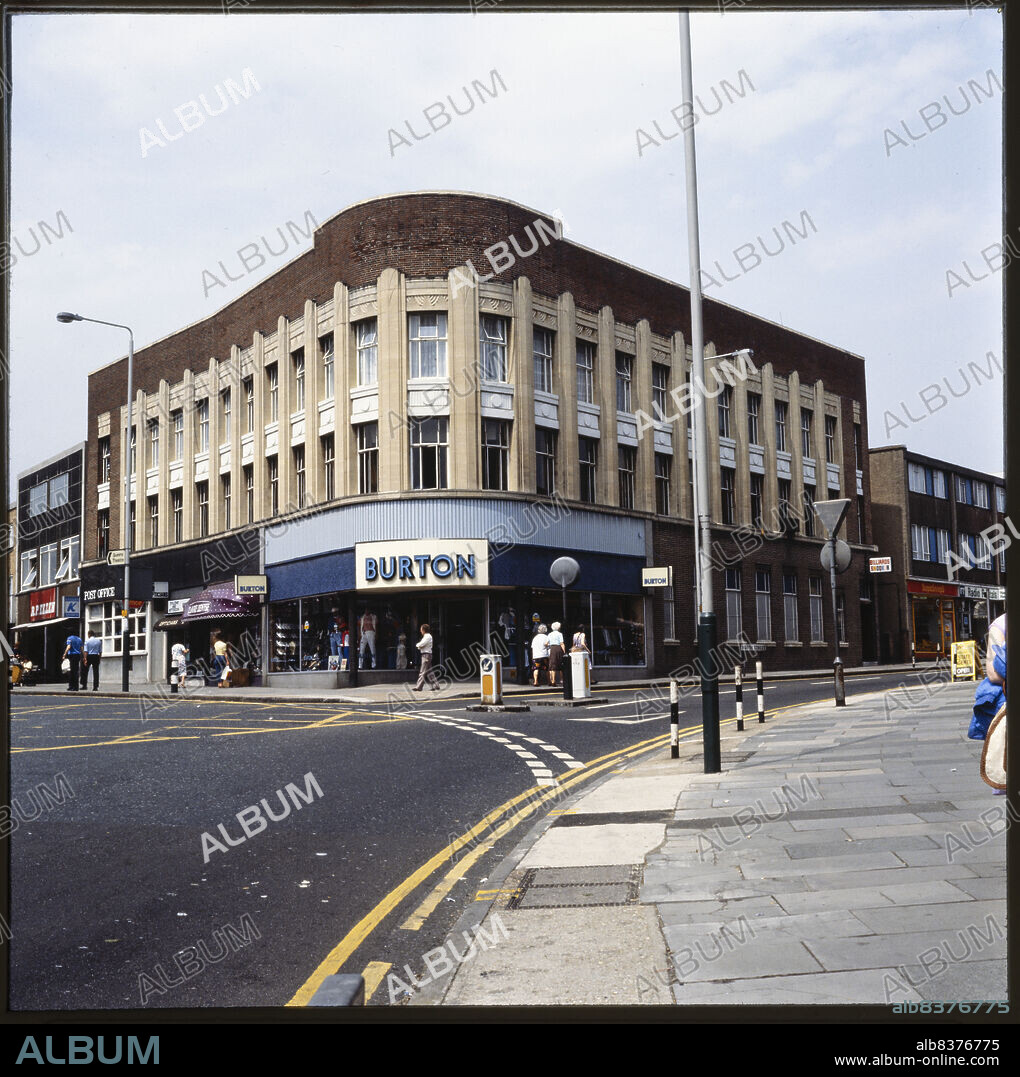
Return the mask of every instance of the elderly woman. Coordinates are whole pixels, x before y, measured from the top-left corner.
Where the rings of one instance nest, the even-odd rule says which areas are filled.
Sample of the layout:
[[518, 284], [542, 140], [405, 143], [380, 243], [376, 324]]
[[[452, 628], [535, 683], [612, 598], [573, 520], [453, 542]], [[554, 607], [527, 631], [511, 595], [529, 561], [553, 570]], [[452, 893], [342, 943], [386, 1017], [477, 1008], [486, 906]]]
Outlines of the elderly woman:
[[534, 672], [533, 678], [535, 687], [539, 684], [540, 674], [544, 682], [548, 673], [549, 665], [549, 642], [547, 625], [540, 624], [532, 640], [531, 648]]
[[562, 663], [565, 643], [560, 622], [553, 622], [551, 626], [552, 631], [548, 634], [549, 654], [549, 684], [555, 688]]

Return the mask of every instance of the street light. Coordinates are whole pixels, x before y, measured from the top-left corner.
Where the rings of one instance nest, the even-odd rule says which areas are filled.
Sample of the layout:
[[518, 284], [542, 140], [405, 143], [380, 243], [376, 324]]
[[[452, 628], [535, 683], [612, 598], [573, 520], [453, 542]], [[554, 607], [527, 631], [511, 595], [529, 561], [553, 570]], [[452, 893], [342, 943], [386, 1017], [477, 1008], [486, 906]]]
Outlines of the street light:
[[131, 451], [133, 372], [133, 333], [129, 326], [91, 318], [68, 312], [60, 312], [55, 316], [60, 323], [82, 321], [122, 328], [127, 331], [129, 337], [126, 430], [123, 504], [124, 548], [124, 571], [122, 661], [122, 692], [129, 692], [130, 640], [129, 614], [130, 610], [129, 588], [130, 582], [130, 517]]
[[836, 538], [836, 534], [844, 519], [851, 503], [848, 498], [813, 502], [813, 507], [826, 532], [828, 542], [821, 552], [822, 566], [829, 569], [832, 605], [835, 657], [833, 666], [835, 702], [836, 706], [845, 706], [845, 692], [844, 671], [839, 652], [840, 635], [838, 621], [836, 587], [836, 575], [849, 565], [851, 552], [849, 546]]

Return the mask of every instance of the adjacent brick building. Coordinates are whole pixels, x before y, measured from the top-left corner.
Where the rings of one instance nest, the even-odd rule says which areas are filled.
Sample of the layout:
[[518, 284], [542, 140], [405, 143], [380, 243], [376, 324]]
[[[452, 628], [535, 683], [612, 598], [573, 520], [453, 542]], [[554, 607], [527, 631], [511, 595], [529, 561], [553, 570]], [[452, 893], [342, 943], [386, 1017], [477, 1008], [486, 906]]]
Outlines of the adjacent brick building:
[[[132, 596], [147, 603], [137, 616], [138, 676], [158, 679], [166, 670], [166, 638], [187, 637], [194, 656], [208, 653], [210, 631], [247, 635], [250, 668], [273, 681], [336, 684], [348, 643], [374, 678], [406, 679], [420, 622], [431, 623], [443, 661], [465, 676], [477, 669], [466, 649], [503, 651], [508, 668], [522, 670], [533, 624], [560, 619], [561, 595], [547, 574], [552, 559], [566, 553], [580, 561], [582, 577], [571, 589], [566, 633], [583, 624], [602, 677], [674, 669], [694, 655], [690, 397], [689, 294], [684, 288], [565, 239], [551, 216], [493, 196], [435, 192], [375, 198], [338, 213], [315, 232], [313, 247], [215, 314], [135, 353], [137, 463], [132, 488], [137, 517]], [[877, 659], [866, 562], [871, 548], [864, 359], [716, 301], [704, 301], [711, 487], [720, 634], [757, 646], [773, 669], [831, 664], [831, 605], [805, 500], [847, 496], [853, 504], [843, 531], [856, 556], [839, 584], [844, 661]], [[118, 491], [124, 466], [126, 359], [90, 375], [84, 595], [120, 594], [100, 560], [125, 541]], [[234, 573], [264, 573], [269, 581], [268, 603], [228, 602]], [[673, 589], [643, 589], [641, 568], [673, 566]], [[751, 348], [754, 363], [715, 358]]]

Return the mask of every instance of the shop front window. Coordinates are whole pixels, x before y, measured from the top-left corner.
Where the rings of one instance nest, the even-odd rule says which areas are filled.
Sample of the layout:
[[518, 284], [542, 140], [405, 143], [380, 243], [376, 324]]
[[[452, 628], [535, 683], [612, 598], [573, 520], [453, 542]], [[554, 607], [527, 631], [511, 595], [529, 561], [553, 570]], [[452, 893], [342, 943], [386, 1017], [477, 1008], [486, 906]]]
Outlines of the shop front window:
[[[539, 623], [550, 626], [553, 621], [560, 621], [568, 653], [575, 632], [582, 627], [595, 666], [645, 666], [644, 629], [644, 601], [642, 597], [567, 590], [567, 621], [562, 621], [562, 593], [557, 590], [537, 590], [532, 592], [533, 605], [528, 623], [523, 626], [525, 644], [529, 645]], [[530, 662], [530, 649], [527, 657]]]
[[[94, 632], [102, 641], [103, 656], [122, 655], [123, 627], [119, 602], [93, 603], [87, 607], [87, 625], [86, 632]], [[129, 636], [132, 655], [143, 655], [147, 652], [146, 639], [148, 617], [148, 606], [130, 612], [129, 618]]]

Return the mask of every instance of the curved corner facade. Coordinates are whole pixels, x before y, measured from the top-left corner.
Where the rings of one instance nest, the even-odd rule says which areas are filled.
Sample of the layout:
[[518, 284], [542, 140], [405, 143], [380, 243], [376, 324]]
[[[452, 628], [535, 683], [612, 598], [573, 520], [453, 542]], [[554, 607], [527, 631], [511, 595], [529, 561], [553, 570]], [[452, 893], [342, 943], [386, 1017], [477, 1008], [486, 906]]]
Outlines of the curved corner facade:
[[[102, 604], [123, 598], [104, 562], [110, 550], [131, 544], [136, 626], [133, 678], [163, 680], [170, 642], [189, 642], [193, 659], [207, 655], [213, 630], [233, 642], [262, 683], [342, 685], [357, 654], [362, 678], [405, 680], [415, 662], [419, 625], [429, 623], [449, 673], [475, 677], [478, 652], [499, 652], [509, 675], [524, 676], [534, 625], [563, 619], [563, 595], [548, 576], [550, 562], [566, 553], [579, 560], [582, 576], [567, 592], [565, 634], [584, 626], [601, 678], [664, 673], [690, 662], [695, 652], [688, 291], [568, 241], [552, 217], [495, 197], [439, 193], [392, 196], [356, 205], [325, 222], [309, 251], [214, 315], [136, 353], [131, 514], [125, 527], [119, 493], [125, 467], [126, 359], [90, 376], [83, 588], [86, 619], [103, 620]], [[870, 539], [864, 364], [858, 357], [719, 303], [705, 302], [708, 421], [717, 612], [734, 655], [758, 653], [774, 668], [828, 667], [833, 657], [831, 607], [819, 562], [821, 531], [802, 510], [803, 501], [846, 496], [853, 503], [843, 535], [856, 551], [850, 571], [840, 578], [839, 617], [845, 662], [869, 659], [875, 630], [866, 560]], [[243, 574], [268, 578], [265, 601], [228, 609], [201, 593]], [[643, 586], [644, 568], [672, 567], [672, 586]], [[754, 360], [713, 359], [749, 347]]]

